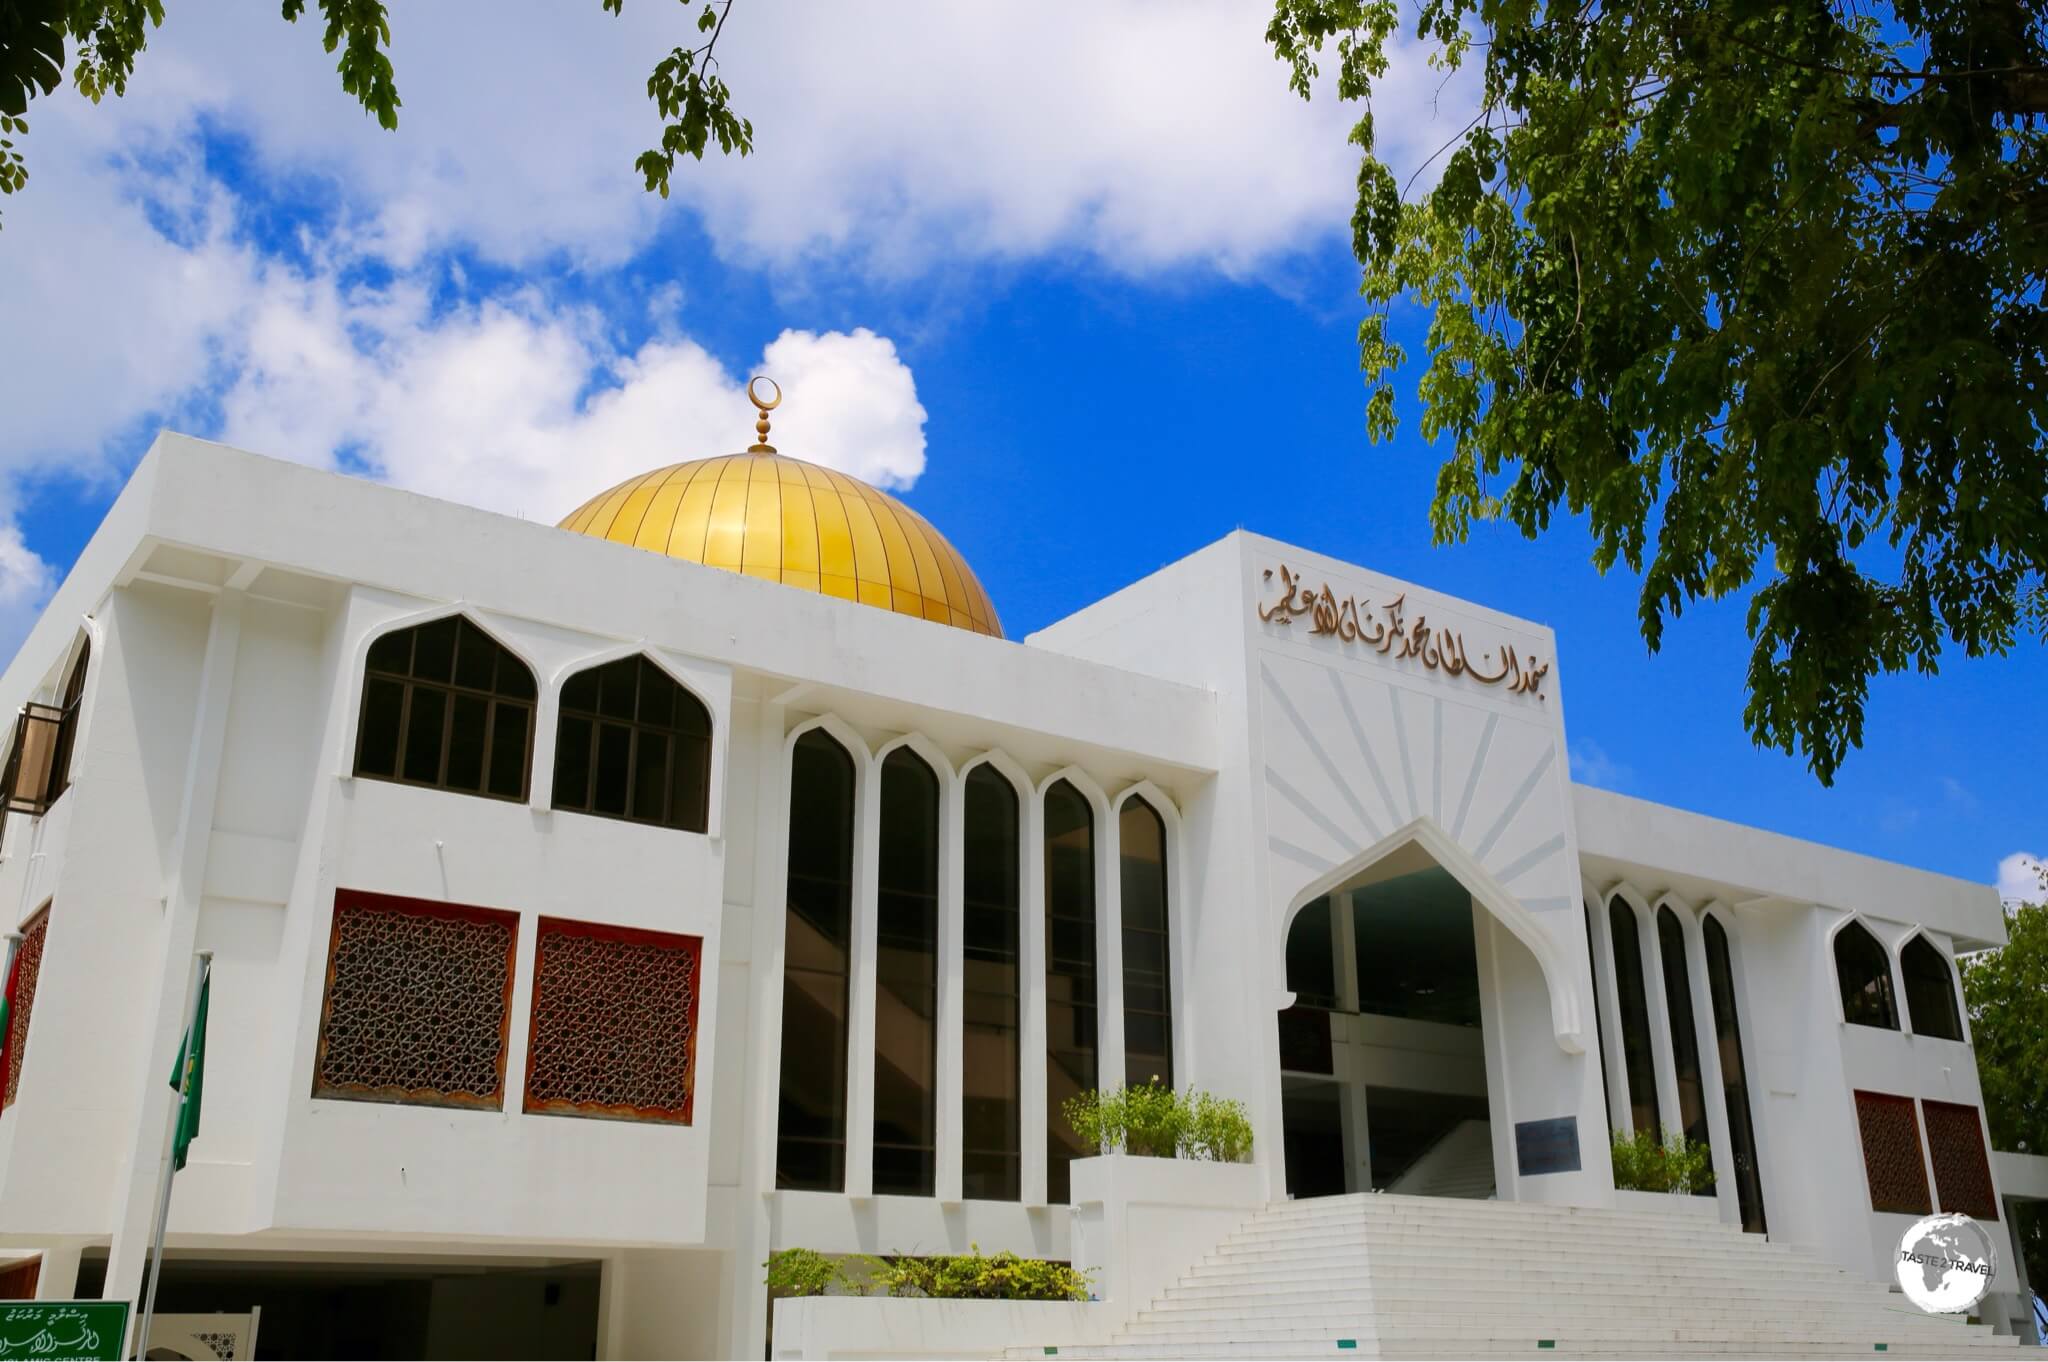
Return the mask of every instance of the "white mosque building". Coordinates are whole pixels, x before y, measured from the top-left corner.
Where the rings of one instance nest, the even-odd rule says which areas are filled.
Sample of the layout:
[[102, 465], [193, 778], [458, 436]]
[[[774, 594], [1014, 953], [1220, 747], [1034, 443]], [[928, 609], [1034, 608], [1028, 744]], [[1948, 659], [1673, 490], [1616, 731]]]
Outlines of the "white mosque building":
[[[1993, 889], [1573, 784], [1565, 752], [1572, 655], [1545, 627], [1240, 531], [1021, 641], [944, 535], [889, 494], [766, 446], [652, 471], [544, 526], [167, 433], [138, 467], [3, 677], [9, 713], [0, 894], [18, 943], [0, 1115], [0, 1295], [135, 1297], [148, 1253], [177, 1051], [199, 951], [212, 959], [204, 1126], [173, 1186], [160, 1309], [260, 1313], [265, 1356], [748, 1357], [776, 1355], [1152, 1355], [1266, 1343], [1300, 1355], [1418, 1351], [1429, 1326], [1459, 1356], [1536, 1329], [1535, 1304], [1487, 1300], [1478, 1258], [1395, 1301], [1387, 1216], [1445, 1252], [1533, 1235], [1624, 1260], [1604, 1296], [1555, 1296], [1552, 1344], [1573, 1351], [1571, 1320], [1656, 1311], [1683, 1350], [1978, 1349], [2024, 1327], [2011, 1207], [2048, 1193], [2048, 1160], [1991, 1151], [1954, 957], [2005, 940]], [[1080, 1306], [835, 1299], [770, 1306], [761, 1265], [771, 1252], [946, 1254], [976, 1246], [1087, 1266], [1099, 1299]], [[1243, 1101], [1257, 1137], [1249, 1164], [1091, 1157], [1059, 1112], [1067, 1096], [1152, 1079]], [[1902, 1229], [1936, 1209], [1975, 1216], [1999, 1248], [1978, 1326], [1920, 1315], [1887, 1291]], [[1709, 1195], [1616, 1191], [1609, 1133], [1679, 1129], [1712, 1148]], [[1219, 1264], [1262, 1262], [1224, 1314], [1145, 1336]], [[1748, 1270], [1795, 1289], [1737, 1334]], [[1330, 1309], [1258, 1296], [1327, 1266]], [[1629, 1259], [1677, 1265], [1630, 1285]]]

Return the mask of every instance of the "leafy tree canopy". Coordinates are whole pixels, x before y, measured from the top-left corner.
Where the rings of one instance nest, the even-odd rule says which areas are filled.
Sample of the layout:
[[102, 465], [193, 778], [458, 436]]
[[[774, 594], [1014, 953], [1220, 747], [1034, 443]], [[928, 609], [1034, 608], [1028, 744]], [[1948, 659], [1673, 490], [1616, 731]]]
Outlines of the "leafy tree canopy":
[[1475, 520], [1502, 520], [1535, 537], [1561, 508], [1588, 515], [1597, 566], [1641, 573], [1640, 628], [1652, 650], [1687, 603], [1749, 590], [1748, 728], [1755, 741], [1804, 756], [1825, 783], [1862, 738], [1868, 683], [1878, 673], [1934, 669], [1946, 644], [1977, 657], [2048, 632], [2043, 583], [2048, 566], [2048, 311], [2048, 8], [2025, 0], [1628, 0], [1542, 5], [1530, 0], [1416, 0], [1416, 36], [1439, 68], [1479, 67], [1480, 108], [1442, 152], [1437, 186], [1416, 198], [1376, 154], [1370, 98], [1397, 41], [1398, 0], [1279, 0], [1267, 36], [1303, 97], [1332, 53], [1337, 96], [1366, 104], [1351, 138], [1363, 151], [1352, 235], [1370, 311], [1359, 332], [1371, 439], [1395, 432], [1395, 373], [1408, 357], [1388, 325], [1398, 298], [1427, 314], [1419, 388], [1424, 436], [1450, 440], [1431, 515], [1439, 542], [1463, 540]]
[[[1959, 961], [1992, 1148], [2048, 1155], [2048, 902], [2008, 912], [2009, 939], [2005, 947], [1965, 957]], [[2025, 1206], [2013, 1229], [2037, 1294], [2048, 1295], [2048, 1203]], [[2042, 900], [2048, 901], [2048, 883], [2043, 885]]]
[[[162, 25], [163, 0], [0, 0], [0, 194], [18, 192], [27, 182], [27, 166], [13, 139], [27, 131], [26, 110], [32, 97], [53, 93], [62, 79], [68, 55], [75, 88], [96, 103], [105, 95], [122, 95], [151, 29]], [[748, 154], [752, 146], [752, 124], [731, 111], [728, 88], [716, 72], [715, 48], [732, 0], [681, 0], [686, 10], [695, 10], [694, 29], [700, 41], [679, 45], [655, 65], [646, 90], [664, 124], [659, 145], [642, 153], [635, 163], [649, 190], [666, 197], [678, 154], [700, 159], [713, 138], [724, 153]], [[342, 88], [386, 129], [396, 129], [401, 104], [389, 55], [391, 32], [385, 0], [318, 0], [325, 51], [340, 54], [337, 66]], [[295, 23], [306, 10], [306, 0], [281, 0], [282, 18]], [[620, 14], [625, 0], [601, 0], [604, 11]]]

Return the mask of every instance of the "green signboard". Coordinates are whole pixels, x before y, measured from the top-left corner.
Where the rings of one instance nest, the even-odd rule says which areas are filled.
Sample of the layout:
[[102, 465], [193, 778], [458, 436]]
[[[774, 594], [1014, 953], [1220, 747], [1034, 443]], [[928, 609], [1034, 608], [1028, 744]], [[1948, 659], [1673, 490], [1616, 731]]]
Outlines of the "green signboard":
[[70, 1362], [76, 1360], [115, 1362], [121, 1357], [131, 1308], [127, 1301], [74, 1301], [0, 1302], [0, 1359], [32, 1358], [44, 1362]]

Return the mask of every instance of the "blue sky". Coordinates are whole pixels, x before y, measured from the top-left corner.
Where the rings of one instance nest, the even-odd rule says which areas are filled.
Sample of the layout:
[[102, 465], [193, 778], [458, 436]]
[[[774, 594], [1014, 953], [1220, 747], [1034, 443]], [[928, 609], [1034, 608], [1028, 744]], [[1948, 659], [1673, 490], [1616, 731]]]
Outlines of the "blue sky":
[[[652, 6], [625, 21], [525, 7], [483, 33], [457, 5], [399, 18], [400, 132], [381, 134], [341, 97], [314, 33], [259, 16], [181, 15], [153, 42], [127, 100], [93, 109], [62, 95], [34, 111], [28, 192], [0, 204], [0, 311], [40, 319], [0, 342], [0, 632], [9, 651], [161, 424], [550, 521], [631, 471], [741, 446], [749, 423], [738, 385], [765, 363], [788, 388], [778, 444], [892, 486], [957, 542], [1017, 638], [1240, 525], [1553, 626], [1576, 779], [1983, 881], [2013, 854], [2048, 850], [2029, 731], [2042, 694], [2039, 650], [1877, 683], [1863, 748], [1826, 790], [1795, 759], [1755, 750], [1740, 724], [1748, 651], [1740, 600], [1690, 607], [1653, 657], [1639, 638], [1634, 578], [1595, 573], [1583, 524], [1566, 520], [1538, 543], [1494, 529], [1457, 548], [1432, 548], [1426, 519], [1437, 459], [1408, 418], [1393, 444], [1367, 444], [1354, 336], [1360, 308], [1345, 240], [1352, 170], [1341, 110], [1295, 102], [1242, 5], [1116, 0], [1084, 36], [1022, 11], [934, 4], [883, 31], [857, 13], [751, 34], [736, 23], [724, 73], [756, 123], [759, 153], [743, 163], [684, 167], [668, 204], [640, 194], [629, 161], [654, 132], [638, 88], [674, 25]], [[1379, 118], [1415, 160], [1459, 117], [1461, 86], [1398, 61]], [[1131, 67], [1118, 53], [1174, 53], [1173, 65]]]

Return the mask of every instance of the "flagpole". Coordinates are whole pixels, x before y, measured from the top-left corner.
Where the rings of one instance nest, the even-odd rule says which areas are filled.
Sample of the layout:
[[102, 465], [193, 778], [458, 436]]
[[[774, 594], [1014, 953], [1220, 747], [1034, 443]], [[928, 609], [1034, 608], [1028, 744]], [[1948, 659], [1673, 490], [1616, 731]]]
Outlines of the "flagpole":
[[[174, 1138], [191, 1075], [189, 1063], [180, 1073], [178, 1087], [166, 1124], [159, 1174], [159, 1198], [154, 1227], [148, 1280], [132, 1356], [139, 1359], [146, 1353], [148, 1336], [154, 1310], [164, 1251], [168, 1211], [175, 1170], [172, 1166]], [[191, 1046], [200, 1000], [203, 996], [213, 953], [204, 950], [196, 952], [197, 979], [188, 978], [189, 995], [186, 1004], [181, 1046]]]

